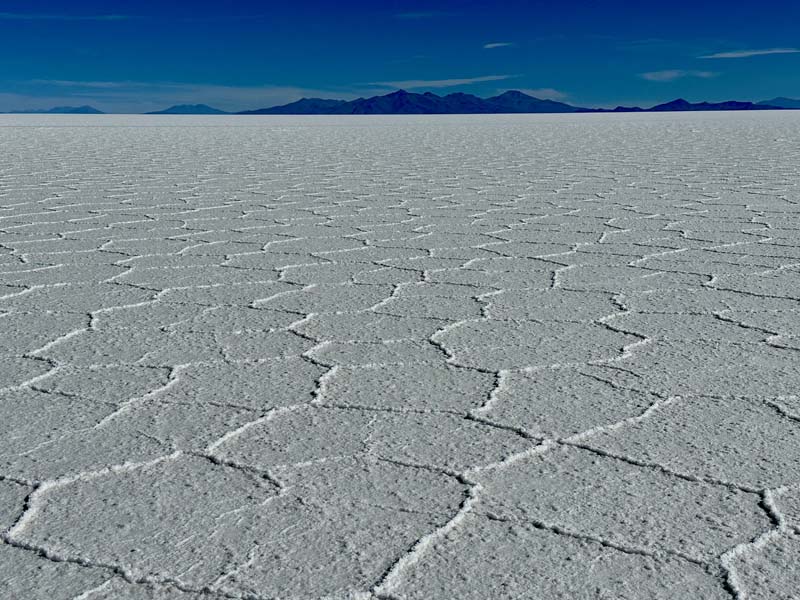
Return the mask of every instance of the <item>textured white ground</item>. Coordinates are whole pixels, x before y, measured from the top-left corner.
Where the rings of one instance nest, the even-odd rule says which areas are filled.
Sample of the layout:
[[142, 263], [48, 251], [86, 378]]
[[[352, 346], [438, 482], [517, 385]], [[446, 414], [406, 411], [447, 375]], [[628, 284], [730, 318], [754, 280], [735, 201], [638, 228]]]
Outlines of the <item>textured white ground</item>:
[[790, 599], [800, 593], [800, 112], [706, 114], [340, 118], [1, 117], [0, 129], [0, 598], [33, 600], [332, 599]]

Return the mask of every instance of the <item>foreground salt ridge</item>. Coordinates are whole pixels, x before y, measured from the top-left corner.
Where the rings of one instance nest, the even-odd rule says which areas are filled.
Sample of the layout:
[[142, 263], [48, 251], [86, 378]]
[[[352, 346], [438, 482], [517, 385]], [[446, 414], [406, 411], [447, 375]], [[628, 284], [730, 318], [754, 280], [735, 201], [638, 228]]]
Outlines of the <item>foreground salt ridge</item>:
[[0, 329], [2, 340], [0, 479], [0, 589], [8, 597], [49, 598], [576, 598], [791, 598], [799, 582], [792, 566], [800, 553], [799, 283], [797, 156], [784, 141], [800, 137], [798, 117], [784, 114], [608, 118], [496, 118], [370, 121], [371, 127], [283, 120], [280, 126], [226, 127], [0, 130], [13, 157], [0, 172]]

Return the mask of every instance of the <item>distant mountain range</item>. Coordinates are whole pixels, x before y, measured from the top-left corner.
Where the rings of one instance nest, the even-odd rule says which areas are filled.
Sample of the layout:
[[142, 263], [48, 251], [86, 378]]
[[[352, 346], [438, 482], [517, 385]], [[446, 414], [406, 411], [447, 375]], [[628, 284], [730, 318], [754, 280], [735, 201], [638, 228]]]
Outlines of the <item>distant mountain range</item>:
[[[228, 114], [249, 115], [337, 115], [434, 114], [581, 113], [632, 112], [663, 112], [800, 109], [800, 100], [780, 97], [755, 103], [749, 102], [730, 101], [715, 103], [704, 102], [692, 103], [684, 99], [678, 99], [648, 108], [618, 106], [613, 109], [604, 109], [580, 107], [552, 100], [542, 99], [514, 90], [487, 98], [481, 98], [467, 93], [454, 93], [441, 96], [430, 92], [416, 93], [400, 90], [388, 94], [348, 101], [334, 99], [306, 98], [284, 105], [231, 113], [203, 104], [188, 104], [176, 105], [163, 110], [146, 113], [152, 115], [224, 115]], [[47, 110], [30, 110], [10, 111], [16, 113], [55, 114], [101, 114], [103, 112], [90, 106], [58, 107]]]
[[440, 96], [430, 92], [419, 94], [401, 90], [389, 94], [349, 101], [312, 98], [306, 98], [286, 105], [248, 111], [239, 114], [363, 114], [473, 114], [583, 112], [587, 110], [551, 100], [542, 100], [517, 91], [509, 91], [497, 96], [484, 99], [466, 93], [456, 93]]
[[342, 115], [371, 114], [489, 114], [512, 113], [561, 113], [586, 112], [590, 110], [550, 100], [542, 100], [518, 91], [508, 91], [499, 95], [484, 99], [466, 93], [455, 93], [442, 96], [429, 92], [420, 94], [400, 90], [389, 94], [347, 101], [313, 98], [307, 98], [285, 105], [248, 111], [239, 114], [261, 115], [272, 114], [338, 114]]
[[305, 98], [285, 105], [239, 112], [238, 114], [248, 115], [271, 114], [294, 114], [298, 115], [307, 114], [329, 114], [337, 108], [348, 103], [342, 100], [333, 100], [310, 98]]
[[733, 101], [714, 103], [705, 102], [693, 103], [680, 99], [648, 108], [618, 106], [614, 109], [600, 109], [575, 106], [557, 101], [542, 99], [514, 90], [484, 99], [470, 94], [456, 93], [440, 96], [431, 92], [415, 93], [400, 90], [389, 94], [349, 101], [314, 98], [306, 98], [284, 105], [240, 112], [235, 114], [258, 115], [283, 114], [316, 114], [325, 115], [348, 114], [493, 114], [516, 113], [587, 113], [610, 112], [662, 112], [685, 111], [762, 110], [800, 108], [800, 100], [781, 98], [757, 103]]
[[33, 109], [9, 111], [9, 113], [16, 114], [104, 114], [103, 112], [93, 107], [86, 105], [82, 106], [74, 107], [67, 106], [55, 107], [48, 109]]
[[182, 115], [202, 115], [225, 114], [231, 114], [226, 112], [209, 106], [204, 104], [196, 104], [192, 105], [185, 104], [181, 105], [176, 105], [160, 111], [149, 112], [144, 114], [156, 115], [159, 114]]
[[763, 101], [756, 103], [758, 104], [790, 109], [800, 109], [800, 100], [783, 97], [779, 97], [769, 100]]
[[728, 101], [717, 103], [702, 102], [698, 103], [691, 103], [683, 99], [677, 99], [670, 102], [654, 106], [648, 109], [643, 109], [636, 107], [617, 107], [611, 112], [674, 112], [697, 111], [728, 111], [751, 110], [770, 110], [783, 109], [784, 107], [763, 103], [758, 103], [734, 101]]

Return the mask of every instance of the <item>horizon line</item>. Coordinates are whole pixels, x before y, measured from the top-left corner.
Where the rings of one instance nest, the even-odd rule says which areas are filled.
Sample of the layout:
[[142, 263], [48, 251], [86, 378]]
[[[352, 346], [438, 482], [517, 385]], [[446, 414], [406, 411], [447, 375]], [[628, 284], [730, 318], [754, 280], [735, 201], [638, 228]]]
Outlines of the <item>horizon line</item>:
[[[796, 100], [788, 96], [777, 96], [768, 100], [741, 101], [737, 100], [708, 101], [704, 100], [693, 102], [680, 97], [665, 101], [657, 102], [646, 108], [636, 105], [617, 104], [614, 108], [609, 105], [601, 106], [589, 106], [572, 104], [563, 99], [542, 98], [518, 89], [508, 89], [493, 95], [484, 97], [464, 92], [453, 92], [441, 95], [431, 91], [415, 92], [399, 88], [386, 93], [367, 97], [361, 96], [349, 100], [316, 96], [311, 97], [305, 96], [285, 103], [240, 110], [222, 110], [204, 102], [188, 102], [172, 104], [163, 109], [131, 112], [127, 111], [119, 112], [98, 109], [90, 104], [78, 104], [74, 105], [62, 104], [45, 108], [23, 108], [0, 111], [0, 114], [128, 114], [158, 115], [175, 108], [204, 108], [212, 110], [217, 114], [228, 115], [241, 115], [258, 111], [280, 108], [304, 101], [317, 101], [335, 102], [341, 105], [401, 94], [417, 96], [434, 96], [438, 98], [446, 98], [452, 96], [468, 96], [486, 101], [511, 93], [516, 93], [537, 101], [576, 109], [576, 112], [612, 112], [617, 109], [640, 110], [648, 110], [660, 106], [680, 102], [691, 104], [705, 104], [716, 105], [734, 102], [762, 106], [769, 106], [769, 100]], [[68, 110], [90, 109], [85, 113], [63, 112], [57, 109]], [[486, 114], [470, 112], [432, 113], [433, 114]], [[507, 113], [509, 114], [536, 114], [523, 111]], [[776, 109], [784, 110], [788, 107], [772, 105]], [[399, 113], [403, 114], [432, 114], [430, 113]], [[324, 115], [327, 113], [314, 113]]]

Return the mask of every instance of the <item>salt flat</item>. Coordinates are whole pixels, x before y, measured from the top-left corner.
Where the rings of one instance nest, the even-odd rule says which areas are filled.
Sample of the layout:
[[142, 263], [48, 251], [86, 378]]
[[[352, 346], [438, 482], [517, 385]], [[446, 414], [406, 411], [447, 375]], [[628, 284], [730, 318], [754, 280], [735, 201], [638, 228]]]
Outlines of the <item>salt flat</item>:
[[246, 598], [251, 599], [790, 599], [800, 595], [800, 112], [542, 116], [331, 117], [0, 116], [0, 598], [53, 600]]

